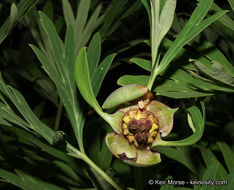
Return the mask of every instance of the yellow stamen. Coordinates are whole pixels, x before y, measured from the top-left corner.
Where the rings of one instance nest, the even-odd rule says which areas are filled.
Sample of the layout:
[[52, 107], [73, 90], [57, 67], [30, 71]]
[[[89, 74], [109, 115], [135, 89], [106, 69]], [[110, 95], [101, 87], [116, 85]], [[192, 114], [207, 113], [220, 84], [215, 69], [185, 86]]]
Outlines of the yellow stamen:
[[129, 141], [129, 142], [133, 142], [135, 139], [133, 135], [128, 135], [127, 137]]
[[133, 135], [128, 135], [127, 137], [129, 142], [132, 143], [132, 141], [137, 148], [139, 146], [138, 143]]
[[137, 148], [139, 146], [137, 141], [134, 139], [134, 144]]
[[150, 137], [152, 137], [152, 138], [156, 136], [157, 134], [157, 132], [155, 130], [151, 135], [150, 133]]
[[136, 116], [135, 117], [136, 120], [140, 120], [142, 118], [142, 114], [141, 111], [138, 111]]
[[125, 135], [129, 134], [129, 133], [128, 129], [124, 129], [123, 134]]
[[127, 123], [131, 120], [130, 119], [129, 116], [125, 116], [123, 119], [124, 122]]
[[149, 132], [150, 134], [154, 132], [154, 131], [158, 129], [158, 127], [154, 122]]
[[154, 123], [155, 121], [155, 117], [154, 119], [153, 115], [149, 115], [148, 118], [149, 119]]

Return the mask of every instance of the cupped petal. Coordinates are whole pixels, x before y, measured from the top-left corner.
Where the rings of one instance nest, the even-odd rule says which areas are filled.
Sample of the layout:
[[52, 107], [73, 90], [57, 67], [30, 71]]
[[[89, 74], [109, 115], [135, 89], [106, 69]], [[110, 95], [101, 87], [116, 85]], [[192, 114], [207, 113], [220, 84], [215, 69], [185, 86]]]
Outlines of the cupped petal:
[[159, 122], [159, 132], [161, 132], [162, 136], [162, 137], [166, 136], [171, 132], [173, 124], [173, 119], [174, 113], [179, 109], [177, 108], [173, 108], [175, 109], [170, 108], [164, 104], [160, 102], [156, 101], [152, 101], [147, 105], [146, 110], [152, 112], [157, 118]]
[[138, 84], [131, 84], [119, 88], [110, 94], [105, 101], [102, 106], [102, 108], [107, 109], [117, 107], [117, 106], [130, 101], [134, 100], [143, 96], [148, 93], [148, 88], [144, 86], [142, 86]]
[[157, 163], [161, 162], [160, 155], [160, 154], [156, 152], [152, 152], [151, 150], [146, 148], [145, 146], [141, 146], [137, 148], [132, 144], [130, 144], [124, 136], [120, 134], [119, 135], [114, 133], [109, 133], [106, 137], [106, 143], [109, 149], [116, 157], [133, 166], [144, 167], [145, 167], [157, 164]]

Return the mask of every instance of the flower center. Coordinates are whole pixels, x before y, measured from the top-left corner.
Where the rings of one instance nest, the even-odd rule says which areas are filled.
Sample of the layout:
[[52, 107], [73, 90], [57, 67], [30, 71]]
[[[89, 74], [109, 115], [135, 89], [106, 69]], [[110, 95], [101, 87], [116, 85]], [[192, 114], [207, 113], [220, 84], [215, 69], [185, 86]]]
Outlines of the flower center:
[[130, 143], [134, 143], [135, 146], [138, 147], [140, 142], [141, 143], [148, 144], [152, 143], [157, 134], [159, 127], [157, 118], [150, 112], [143, 110], [144, 111], [138, 110], [131, 110], [124, 114], [122, 126], [123, 131], [123, 135], [127, 137], [127, 138]]

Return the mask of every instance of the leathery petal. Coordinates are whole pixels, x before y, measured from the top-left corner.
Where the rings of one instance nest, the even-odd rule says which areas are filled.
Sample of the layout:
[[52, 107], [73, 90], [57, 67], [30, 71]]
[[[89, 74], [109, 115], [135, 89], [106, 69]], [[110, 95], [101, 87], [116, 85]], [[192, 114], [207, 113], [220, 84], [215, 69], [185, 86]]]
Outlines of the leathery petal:
[[144, 146], [141, 146], [137, 148], [132, 144], [130, 144], [124, 136], [120, 134], [110, 133], [106, 136], [106, 143], [109, 149], [116, 157], [125, 162], [131, 165], [140, 167], [144, 167], [153, 165], [158, 163], [161, 161], [160, 156], [160, 154], [156, 152], [152, 152], [150, 149]]
[[162, 137], [166, 136], [171, 132], [173, 125], [173, 119], [174, 113], [179, 109], [177, 108], [173, 108], [175, 109], [170, 108], [164, 104], [160, 102], [156, 101], [152, 101], [147, 105], [146, 110], [152, 112], [157, 118], [159, 122], [160, 127], [159, 128], [159, 132], [161, 132], [162, 136]]

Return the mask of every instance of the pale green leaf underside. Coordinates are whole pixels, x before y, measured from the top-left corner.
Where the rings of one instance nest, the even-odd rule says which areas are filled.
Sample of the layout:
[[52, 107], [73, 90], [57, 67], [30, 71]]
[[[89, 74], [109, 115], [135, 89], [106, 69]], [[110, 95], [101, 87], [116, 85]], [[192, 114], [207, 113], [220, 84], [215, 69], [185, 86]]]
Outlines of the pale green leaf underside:
[[221, 64], [215, 61], [212, 64], [212, 68], [210, 69], [205, 66], [198, 61], [197, 60], [193, 60], [195, 65], [198, 69], [200, 71], [204, 74], [210, 78], [222, 83], [223, 83], [232, 87], [233, 89], [234, 87], [234, 77], [233, 77], [229, 75], [228, 74], [224, 68]]
[[85, 100], [99, 113], [103, 112], [97, 101], [94, 95], [91, 83], [89, 71], [88, 62], [86, 51], [86, 48], [82, 48], [79, 53], [76, 60], [75, 70], [76, 82], [80, 92]]
[[170, 28], [172, 24], [174, 16], [174, 13], [176, 5], [176, 0], [168, 0], [163, 3], [165, 3], [160, 13], [160, 8], [162, 1], [160, 1], [150, 0], [151, 8], [151, 17], [152, 21], [151, 32], [151, 42], [152, 62], [152, 67], [154, 67], [154, 63], [155, 64], [159, 46], [162, 40]]
[[93, 107], [96, 112], [105, 120], [111, 125], [116, 132], [120, 132], [121, 131], [120, 126], [120, 122], [123, 115], [122, 111], [111, 115], [103, 112], [94, 95], [91, 83], [89, 71], [88, 62], [86, 51], [86, 48], [82, 48], [79, 53], [76, 60], [75, 71], [76, 82], [79, 90], [82, 96], [89, 105]]

